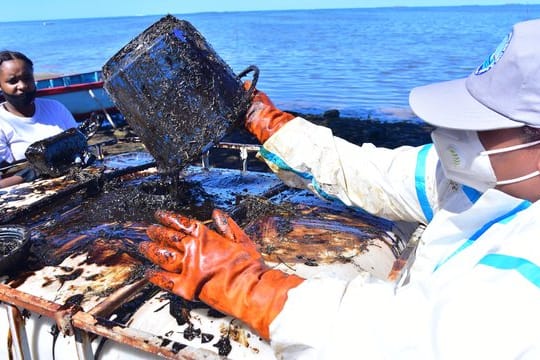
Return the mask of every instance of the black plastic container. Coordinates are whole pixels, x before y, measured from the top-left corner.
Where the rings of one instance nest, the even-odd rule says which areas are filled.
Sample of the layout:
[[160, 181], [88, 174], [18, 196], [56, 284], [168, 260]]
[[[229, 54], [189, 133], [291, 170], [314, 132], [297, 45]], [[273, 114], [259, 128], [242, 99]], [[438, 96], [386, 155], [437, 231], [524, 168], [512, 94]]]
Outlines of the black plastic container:
[[84, 162], [84, 158], [88, 147], [86, 136], [82, 132], [75, 128], [71, 128], [58, 134], [36, 142], [30, 145], [25, 152], [25, 156], [29, 163], [41, 173], [54, 177], [60, 176], [64, 174], [78, 162]]
[[22, 266], [22, 262], [26, 259], [29, 253], [30, 243], [30, 233], [27, 228], [17, 225], [4, 225], [0, 227], [0, 275], [12, 272]]
[[[160, 171], [175, 171], [184, 167], [228, 133], [244, 116], [258, 77], [258, 69], [252, 65], [238, 75], [223, 61], [202, 36], [189, 22], [167, 15], [159, 20], [127, 44], [104, 65], [103, 70], [105, 88], [129, 124], [137, 134], [155, 160]], [[251, 71], [254, 71], [252, 87], [248, 91], [244, 90], [241, 78]]]

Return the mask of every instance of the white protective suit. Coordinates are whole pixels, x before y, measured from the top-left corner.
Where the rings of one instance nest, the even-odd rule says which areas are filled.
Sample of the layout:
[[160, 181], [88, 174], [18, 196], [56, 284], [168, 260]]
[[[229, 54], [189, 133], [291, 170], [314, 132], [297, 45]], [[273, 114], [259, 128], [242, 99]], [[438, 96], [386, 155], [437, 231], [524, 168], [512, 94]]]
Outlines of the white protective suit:
[[403, 147], [393, 150], [377, 148], [368, 143], [360, 147], [333, 136], [330, 129], [314, 125], [301, 118], [295, 118], [283, 127], [264, 144], [261, 154], [282, 179], [291, 185], [307, 187], [324, 197], [337, 198], [350, 206], [359, 207], [384, 218], [427, 223], [410, 275], [410, 281], [401, 287], [362, 274], [350, 282], [329, 278], [311, 278], [290, 291], [284, 308], [270, 326], [272, 346], [279, 358], [298, 359], [540, 359], [540, 204], [518, 199], [496, 190], [489, 190], [483, 194], [445, 179], [435, 150], [431, 144], [420, 147]]

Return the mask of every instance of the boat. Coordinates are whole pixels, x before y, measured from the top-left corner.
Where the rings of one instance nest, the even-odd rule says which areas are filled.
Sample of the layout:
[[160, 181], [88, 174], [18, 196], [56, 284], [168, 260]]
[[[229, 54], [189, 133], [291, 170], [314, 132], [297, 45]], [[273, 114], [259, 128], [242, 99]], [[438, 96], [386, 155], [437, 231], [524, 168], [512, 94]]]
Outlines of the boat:
[[113, 113], [117, 111], [114, 103], [103, 87], [104, 83], [101, 70], [89, 72], [43, 78], [36, 80], [36, 96], [39, 97], [57, 100], [64, 104], [74, 116], [76, 120], [81, 121], [89, 117], [96, 112], [102, 112], [106, 114]]
[[[39, 97], [57, 100], [66, 106], [68, 110], [72, 113], [76, 120], [81, 121], [86, 119], [96, 112], [100, 113], [115, 114], [118, 112], [114, 103], [103, 87], [104, 82], [101, 71], [92, 71], [89, 72], [58, 76], [52, 75], [41, 77], [35, 82], [36, 86], [36, 96]], [[0, 93], [0, 100], [4, 101], [1, 91]]]

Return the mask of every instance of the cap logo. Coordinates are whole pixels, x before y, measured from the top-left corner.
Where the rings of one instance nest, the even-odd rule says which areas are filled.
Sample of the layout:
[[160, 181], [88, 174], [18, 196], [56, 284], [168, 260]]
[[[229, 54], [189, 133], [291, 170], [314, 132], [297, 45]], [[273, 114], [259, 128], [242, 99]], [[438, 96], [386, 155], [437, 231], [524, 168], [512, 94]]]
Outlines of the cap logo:
[[479, 75], [484, 73], [491, 69], [500, 59], [503, 55], [507, 48], [511, 40], [513, 32], [510, 32], [497, 47], [493, 53], [478, 67], [474, 73], [475, 75]]
[[462, 166], [461, 157], [458, 152], [456, 148], [452, 145], [450, 145], [447, 149], [449, 157], [449, 159], [453, 164], [454, 166], [459, 168]]

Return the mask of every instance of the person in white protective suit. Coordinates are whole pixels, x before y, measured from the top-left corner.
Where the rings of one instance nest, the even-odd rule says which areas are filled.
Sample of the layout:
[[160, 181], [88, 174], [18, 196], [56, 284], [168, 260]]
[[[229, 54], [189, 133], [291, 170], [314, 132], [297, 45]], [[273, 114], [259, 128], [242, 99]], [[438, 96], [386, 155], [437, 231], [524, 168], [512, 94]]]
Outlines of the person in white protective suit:
[[466, 78], [414, 88], [410, 95], [410, 105], [418, 116], [435, 127], [432, 144], [390, 150], [367, 144], [357, 146], [333, 136], [330, 130], [277, 109], [263, 92], [257, 91], [246, 117], [246, 126], [263, 144], [260, 154], [287, 184], [309, 188], [323, 197], [335, 199], [386, 218], [427, 224], [419, 244], [408, 282], [400, 286], [362, 274], [351, 281], [320, 277], [305, 279], [267, 267], [251, 241], [231, 218], [217, 209], [214, 213], [215, 231], [195, 220], [173, 213], [158, 211], [156, 217], [160, 224], [148, 228], [149, 241], [141, 244], [140, 251], [162, 269], [148, 271], [147, 277], [151, 282], [187, 299], [198, 299], [219, 310], [242, 320], [269, 341], [279, 358], [298, 359], [402, 358], [419, 359], [493, 359], [540, 358], [540, 174], [540, 23], [540, 19], [517, 23], [490, 57]]

